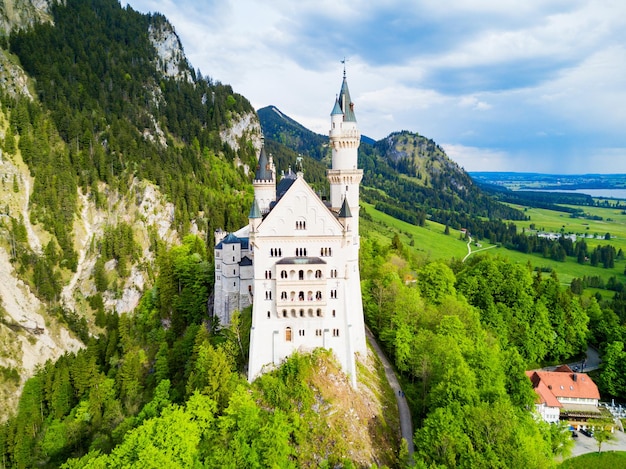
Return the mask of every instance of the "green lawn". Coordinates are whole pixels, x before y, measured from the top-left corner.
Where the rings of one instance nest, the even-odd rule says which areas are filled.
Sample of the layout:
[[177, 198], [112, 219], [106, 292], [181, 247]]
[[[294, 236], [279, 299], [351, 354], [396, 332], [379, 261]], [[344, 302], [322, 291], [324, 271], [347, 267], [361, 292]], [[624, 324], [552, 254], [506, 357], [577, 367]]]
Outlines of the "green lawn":
[[590, 453], [566, 460], [558, 466], [561, 469], [587, 469], [591, 468], [596, 469], [614, 469], [626, 467], [626, 452], [616, 452], [608, 451], [610, 452]]
[[460, 232], [451, 228], [449, 236], [444, 234], [445, 227], [439, 223], [428, 221], [424, 227], [417, 226], [401, 221], [374, 209], [373, 205], [361, 202], [361, 205], [374, 221], [361, 220], [361, 232], [365, 237], [376, 239], [382, 244], [389, 244], [394, 235], [398, 234], [402, 243], [422, 255], [428, 260], [443, 259], [447, 260], [453, 258], [462, 259], [467, 253], [467, 242], [460, 239]]

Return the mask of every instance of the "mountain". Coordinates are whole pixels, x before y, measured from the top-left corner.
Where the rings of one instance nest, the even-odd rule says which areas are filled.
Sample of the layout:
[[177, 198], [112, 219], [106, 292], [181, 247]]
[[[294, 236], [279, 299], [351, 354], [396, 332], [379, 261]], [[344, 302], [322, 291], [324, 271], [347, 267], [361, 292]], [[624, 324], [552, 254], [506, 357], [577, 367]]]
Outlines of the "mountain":
[[[45, 361], [82, 348], [92, 335], [101, 333], [106, 314], [133, 311], [144, 293], [153, 288], [161, 254], [190, 234], [200, 234], [210, 251], [213, 236], [205, 236], [217, 228], [234, 229], [244, 223], [252, 197], [250, 168], [255, 166], [261, 130], [255, 113], [248, 101], [230, 87], [194, 71], [188, 63], [175, 30], [162, 15], [143, 15], [113, 0], [69, 1], [64, 2], [28, 1], [5, 1], [0, 12], [4, 28], [0, 56], [0, 172], [3, 182], [0, 191], [0, 341], [5, 352], [0, 356], [0, 398], [3, 408], [12, 408], [23, 382]], [[162, 311], [163, 320], [170, 320], [177, 307]], [[211, 279], [205, 273], [204, 278], [207, 287]]]
[[[416, 133], [402, 131], [393, 133], [381, 140], [370, 144], [371, 139], [362, 138], [359, 150], [359, 166], [364, 169], [364, 175], [361, 194], [364, 201], [374, 204], [376, 208], [397, 218], [421, 226], [429, 218], [457, 229], [468, 228], [478, 237], [495, 232], [508, 230], [501, 219], [524, 219], [524, 214], [500, 202], [480, 189], [468, 174], [447, 156], [444, 150], [432, 140]], [[279, 148], [285, 147], [296, 153], [310, 157], [312, 161], [321, 161], [327, 164], [330, 157], [330, 151], [327, 144], [328, 138], [310, 131], [274, 106], [259, 109], [258, 114], [266, 143], [271, 142]]]

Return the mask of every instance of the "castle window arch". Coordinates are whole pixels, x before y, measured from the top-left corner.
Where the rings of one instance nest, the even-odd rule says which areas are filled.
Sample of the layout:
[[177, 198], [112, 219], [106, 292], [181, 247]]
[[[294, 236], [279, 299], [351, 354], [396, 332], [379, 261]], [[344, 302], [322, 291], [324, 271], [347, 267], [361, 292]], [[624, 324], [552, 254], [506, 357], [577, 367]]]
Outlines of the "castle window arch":
[[316, 315], [317, 317], [321, 317], [322, 315], [322, 309], [320, 308], [319, 307], [316, 311]]
[[299, 315], [300, 317], [304, 317], [304, 314], [305, 312], [303, 308], [302, 307], [299, 311]]
[[291, 315], [292, 317], [296, 317], [296, 311], [295, 309], [291, 309]]
[[292, 330], [290, 327], [286, 327], [285, 332], [285, 341], [290, 342], [292, 341]]
[[304, 270], [299, 270], [298, 274], [299, 278], [299, 280], [304, 280]]
[[288, 310], [284, 309], [283, 308], [282, 313], [283, 318], [286, 318], [287, 316], [287, 311]]
[[307, 312], [309, 317], [313, 317], [313, 309], [311, 308], [309, 308]]

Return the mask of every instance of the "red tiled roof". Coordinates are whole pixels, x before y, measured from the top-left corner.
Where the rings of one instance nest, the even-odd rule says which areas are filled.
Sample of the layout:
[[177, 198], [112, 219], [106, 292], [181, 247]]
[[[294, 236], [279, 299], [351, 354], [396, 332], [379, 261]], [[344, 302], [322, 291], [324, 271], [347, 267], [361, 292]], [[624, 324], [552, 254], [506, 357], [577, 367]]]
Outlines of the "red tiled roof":
[[596, 385], [588, 375], [584, 373], [575, 373], [565, 365], [560, 367], [555, 371], [528, 371], [526, 372], [539, 396], [544, 400], [544, 395], [547, 391], [556, 398], [570, 398], [599, 399], [600, 397], [598, 389]]

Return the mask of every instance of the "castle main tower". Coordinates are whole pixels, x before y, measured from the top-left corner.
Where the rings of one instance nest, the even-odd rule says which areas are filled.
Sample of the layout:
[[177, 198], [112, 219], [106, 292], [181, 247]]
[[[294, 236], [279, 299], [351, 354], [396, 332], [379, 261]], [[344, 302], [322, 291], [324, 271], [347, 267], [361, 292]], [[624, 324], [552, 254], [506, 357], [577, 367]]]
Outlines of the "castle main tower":
[[341, 89], [331, 113], [331, 128], [329, 134], [330, 145], [332, 149], [332, 169], [328, 171], [328, 177], [330, 184], [331, 206], [333, 210], [338, 211], [343, 204], [344, 198], [347, 200], [353, 219], [353, 230], [358, 236], [359, 204], [359, 187], [363, 173], [362, 169], [358, 169], [358, 148], [360, 144], [360, 132], [358, 128], [354, 111], [354, 104], [351, 99], [346, 78], [345, 67]]

